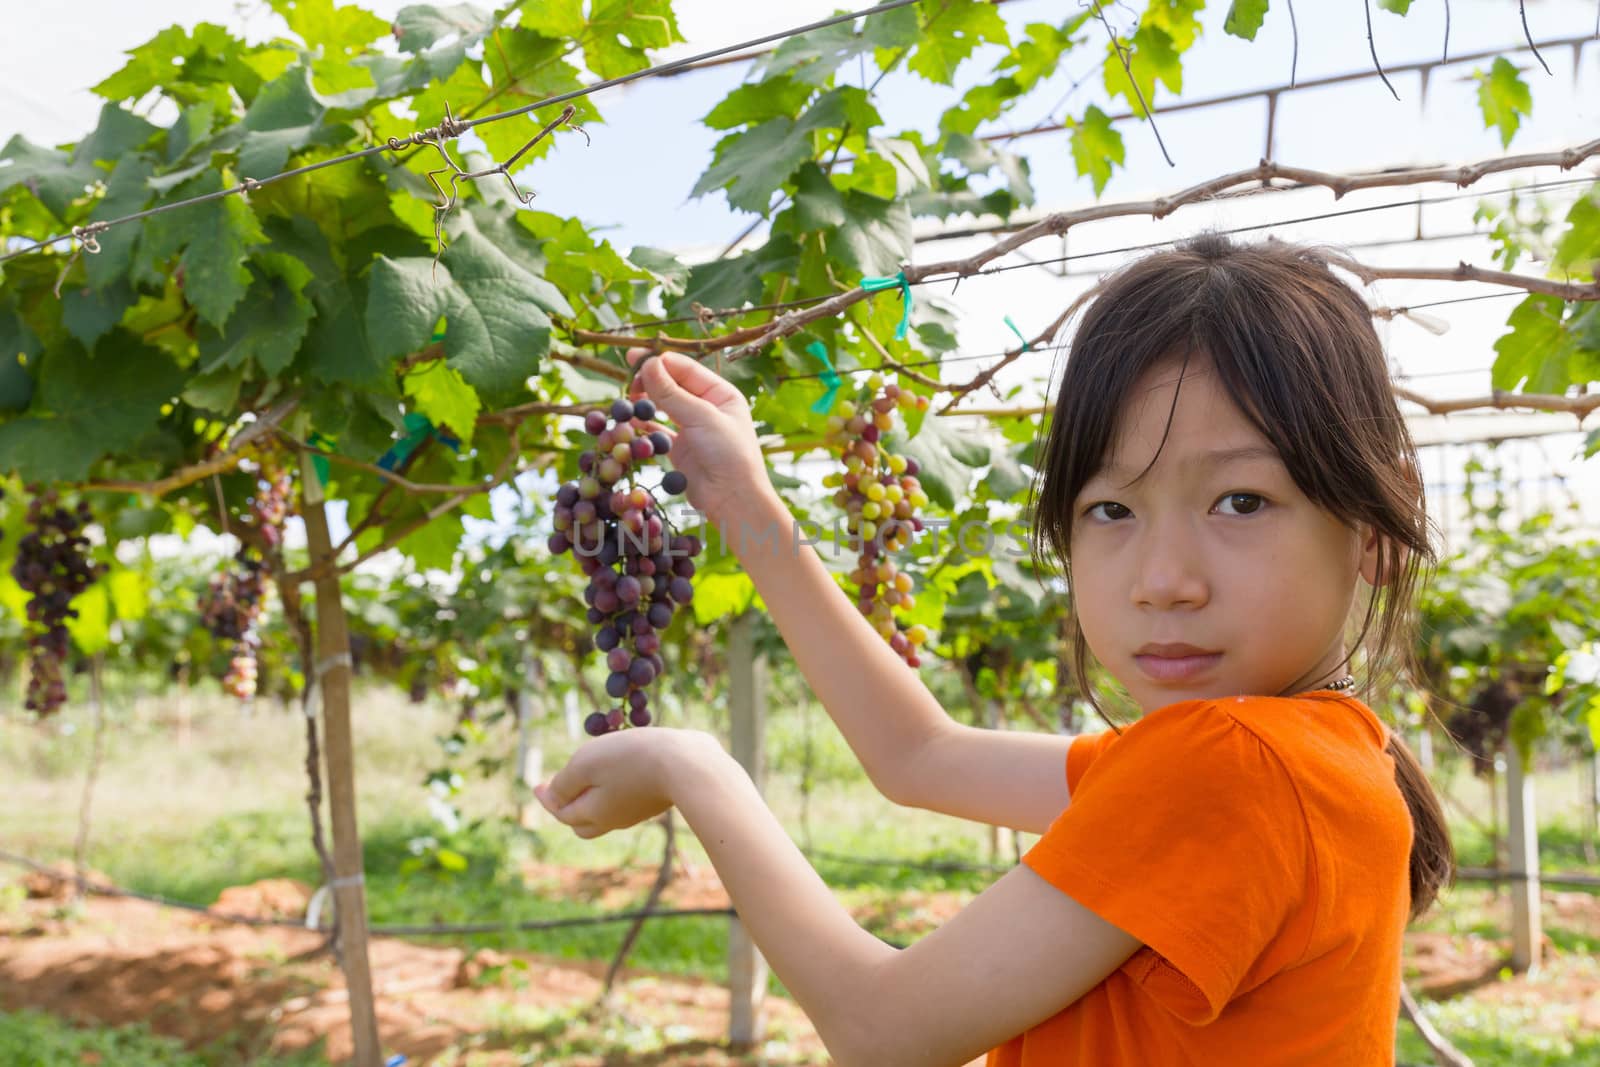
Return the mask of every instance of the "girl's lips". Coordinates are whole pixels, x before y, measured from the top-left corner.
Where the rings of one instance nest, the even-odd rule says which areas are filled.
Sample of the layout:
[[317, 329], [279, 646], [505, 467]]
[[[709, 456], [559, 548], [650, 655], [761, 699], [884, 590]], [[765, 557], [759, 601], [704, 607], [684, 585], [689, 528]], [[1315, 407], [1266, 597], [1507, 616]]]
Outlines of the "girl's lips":
[[1203, 675], [1211, 670], [1221, 658], [1221, 653], [1168, 657], [1149, 655], [1135, 655], [1135, 662], [1144, 673], [1153, 680], [1160, 682], [1179, 682], [1190, 681]]

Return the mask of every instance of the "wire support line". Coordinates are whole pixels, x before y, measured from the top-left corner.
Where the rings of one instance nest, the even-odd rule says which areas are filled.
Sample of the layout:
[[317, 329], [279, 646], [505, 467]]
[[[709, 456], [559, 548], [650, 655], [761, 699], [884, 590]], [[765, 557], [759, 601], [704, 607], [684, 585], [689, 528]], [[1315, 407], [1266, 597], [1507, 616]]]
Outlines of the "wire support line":
[[[266, 185], [382, 154], [416, 146], [433, 145], [444, 151], [442, 145], [477, 127], [560, 104], [616, 86], [650, 77], [676, 72], [691, 64], [764, 45], [838, 24], [916, 4], [923, 0], [889, 0], [876, 6], [828, 18], [602, 81], [509, 110], [469, 120], [457, 120], [447, 113], [440, 124], [401, 138], [390, 138], [383, 143], [260, 178], [244, 178], [231, 187], [114, 218], [74, 226], [69, 232], [37, 241], [0, 256], [0, 264], [64, 241], [76, 240], [91, 254], [97, 250], [96, 239], [113, 227], [140, 221], [168, 212], [258, 190]], [[501, 173], [497, 167], [488, 173]]]

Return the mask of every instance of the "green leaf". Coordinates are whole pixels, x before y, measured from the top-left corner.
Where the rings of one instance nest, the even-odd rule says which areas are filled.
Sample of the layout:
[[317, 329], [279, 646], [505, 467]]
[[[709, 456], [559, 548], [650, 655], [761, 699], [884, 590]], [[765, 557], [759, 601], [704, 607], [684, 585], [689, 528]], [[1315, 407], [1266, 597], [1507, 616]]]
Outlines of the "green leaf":
[[[220, 329], [246, 292], [253, 278], [245, 265], [249, 250], [265, 239], [255, 214], [240, 196], [227, 197], [159, 215], [147, 220], [134, 276], [155, 274], [155, 266], [182, 249], [179, 266], [184, 272], [183, 292], [203, 320]], [[181, 198], [221, 190], [223, 176], [213, 171], [175, 190], [175, 196]]]
[[453, 239], [436, 268], [430, 260], [379, 258], [372, 272], [365, 320], [374, 353], [385, 361], [424, 347], [441, 317], [447, 320], [445, 343], [448, 363], [490, 402], [523, 395], [527, 377], [537, 373], [540, 359], [549, 348], [550, 321], [540, 307], [571, 316], [571, 309], [548, 283], [524, 269], [474, 230]]
[[1234, 36], [1253, 41], [1263, 21], [1269, 5], [1269, 0], [1232, 0], [1224, 24], [1224, 32]]
[[110, 645], [110, 604], [105, 585], [97, 583], [73, 599], [70, 607], [77, 615], [66, 620], [66, 625], [76, 647], [86, 655], [94, 655], [104, 651]]
[[314, 144], [336, 142], [343, 138], [329, 137], [320, 124], [327, 109], [312, 87], [310, 68], [298, 64], [263, 87], [240, 124], [231, 130], [241, 137], [238, 153], [238, 169], [241, 176], [263, 178], [281, 171], [290, 155]]
[[519, 5], [521, 26], [549, 38], [577, 38], [583, 35], [587, 26], [583, 11], [583, 0], [525, 0]]
[[[703, 627], [724, 619], [735, 617], [752, 608], [758, 601], [752, 580], [744, 572], [724, 573], [702, 573], [696, 576], [692, 605], [696, 624]], [[779, 531], [780, 538], [788, 533], [786, 529]]]
[[[72, 158], [75, 165], [87, 165], [97, 161], [116, 162], [146, 143], [160, 128], [109, 101], [102, 107], [96, 128], [73, 149]], [[93, 174], [93, 168], [86, 168], [86, 173]]]
[[[495, 110], [508, 110], [537, 100], [567, 93], [581, 87], [580, 70], [563, 59], [570, 42], [539, 35], [521, 27], [501, 27], [493, 36], [492, 47], [486, 46], [485, 59], [494, 85], [503, 93], [494, 104]], [[530, 141], [556, 113], [554, 109], [545, 109], [476, 128], [490, 154], [497, 160], [510, 159]], [[578, 134], [559, 130], [537, 143], [518, 160], [518, 168], [548, 155], [562, 138], [582, 137]], [[573, 121], [580, 125], [601, 121], [600, 115], [587, 96], [570, 102], [577, 108]], [[447, 98], [453, 102], [468, 98], [458, 94]], [[480, 86], [476, 94], [481, 96], [487, 91]]]
[[309, 49], [318, 47], [345, 54], [363, 50], [365, 46], [389, 34], [391, 25], [354, 3], [336, 8], [331, 0], [270, 0], [270, 7], [285, 20], [291, 33], [295, 34]]
[[425, 4], [412, 5], [402, 8], [395, 18], [393, 29], [399, 48], [405, 52], [416, 53], [432, 47], [439, 41], [456, 34], [462, 47], [469, 48], [478, 42], [496, 24], [493, 15], [471, 4], [461, 3], [448, 6]]
[[69, 333], [87, 348], [92, 349], [96, 342], [120, 322], [125, 311], [134, 304], [136, 298], [131, 288], [124, 279], [100, 291], [74, 286], [64, 288], [62, 298], [63, 322]]
[[1577, 200], [1569, 211], [1566, 218], [1567, 228], [1560, 238], [1551, 261], [1553, 270], [1572, 273], [1591, 278], [1595, 278], [1597, 261], [1600, 261], [1600, 186], [1596, 186], [1588, 195]]
[[682, 40], [672, 8], [671, 0], [593, 0], [589, 20], [589, 34], [583, 38], [584, 52], [590, 69], [602, 78], [617, 77], [646, 67], [649, 63], [648, 49], [664, 48]]
[[101, 341], [94, 357], [73, 342], [55, 345], [41, 361], [38, 392], [27, 414], [0, 425], [0, 471], [16, 472], [29, 481], [71, 481], [83, 478], [94, 460], [132, 445], [157, 424], [163, 407], [182, 387], [182, 373], [166, 354], [119, 330]]
[[11, 308], [0, 306], [0, 413], [18, 412], [27, 409], [34, 392], [34, 380], [28, 369], [35, 363], [43, 347], [24, 321]]
[[449, 871], [459, 873], [467, 870], [469, 866], [467, 858], [452, 849], [441, 847], [434, 852], [434, 857], [441, 867]]
[[1097, 197], [1102, 193], [1111, 176], [1113, 165], [1125, 165], [1125, 146], [1120, 133], [1114, 129], [1108, 116], [1097, 107], [1090, 104], [1082, 120], [1074, 124], [1071, 136], [1071, 145], [1074, 162], [1080, 176], [1090, 177]]
[[995, 5], [985, 0], [951, 0], [925, 16], [921, 35], [907, 65], [909, 70], [936, 84], [951, 85], [957, 69], [981, 43], [1010, 44], [1005, 22]]
[[1128, 44], [1131, 49], [1126, 70], [1115, 48], [1108, 43], [1103, 69], [1105, 88], [1110, 96], [1123, 98], [1134, 113], [1142, 116], [1146, 106], [1155, 106], [1155, 84], [1160, 81], [1174, 94], [1182, 93], [1182, 68], [1179, 50], [1170, 34], [1161, 27], [1143, 21]]
[[469, 446], [482, 405], [478, 395], [456, 370], [438, 360], [418, 366], [405, 376], [403, 383], [404, 394], [413, 401], [415, 410], [428, 418], [435, 427], [447, 428], [459, 439], [464, 447]]
[[720, 188], [726, 189], [729, 203], [737, 209], [754, 212], [765, 212], [773, 195], [802, 163], [814, 157], [814, 133], [824, 128], [839, 128], [845, 120], [845, 104], [840, 90], [833, 90], [823, 95], [797, 120], [781, 117], [768, 120], [748, 131], [725, 136], [716, 146], [713, 163], [700, 178], [691, 192], [696, 197]]
[[1503, 147], [1508, 146], [1520, 125], [1521, 116], [1531, 113], [1531, 93], [1527, 84], [1521, 79], [1516, 66], [1503, 57], [1497, 57], [1487, 75], [1475, 70], [1473, 77], [1479, 82], [1478, 101], [1487, 128], [1498, 128]]
[[24, 185], [58, 218], [65, 218], [72, 201], [83, 194], [92, 174], [91, 169], [81, 165], [75, 165], [67, 153], [58, 150], [36, 146], [19, 134], [13, 136], [0, 153], [0, 162], [9, 162], [8, 166], [0, 167], [0, 194], [17, 185]]
[[796, 82], [812, 87], [826, 86], [840, 67], [853, 59], [874, 49], [873, 41], [857, 32], [851, 23], [845, 22], [821, 28], [783, 40], [761, 66], [759, 72], [765, 83], [786, 75]]
[[1404, 16], [1408, 13], [1412, 0], [1377, 0], [1377, 6], [1382, 10]]
[[1555, 296], [1534, 294], [1523, 300], [1509, 315], [1507, 323], [1510, 331], [1498, 339], [1494, 346], [1497, 356], [1492, 368], [1492, 384], [1496, 390], [1544, 393], [1561, 393], [1575, 380], [1570, 363], [1579, 350], [1574, 338], [1563, 326], [1564, 303]]
[[887, 201], [852, 191], [842, 198], [846, 217], [839, 229], [840, 242], [836, 247], [838, 257], [863, 275], [883, 275], [895, 273], [912, 255], [912, 218], [909, 205], [905, 200]]
[[301, 261], [280, 253], [265, 253], [253, 258], [249, 268], [254, 280], [244, 299], [222, 330], [202, 333], [199, 343], [202, 374], [211, 374], [224, 368], [241, 367], [253, 360], [267, 378], [276, 377], [288, 368], [307, 332], [314, 311], [310, 300], [303, 294], [313, 275]]
[[720, 101], [702, 120], [707, 127], [714, 129], [728, 129], [742, 125], [757, 124], [773, 118], [793, 116], [798, 113], [816, 90], [815, 86], [783, 75], [740, 86]]

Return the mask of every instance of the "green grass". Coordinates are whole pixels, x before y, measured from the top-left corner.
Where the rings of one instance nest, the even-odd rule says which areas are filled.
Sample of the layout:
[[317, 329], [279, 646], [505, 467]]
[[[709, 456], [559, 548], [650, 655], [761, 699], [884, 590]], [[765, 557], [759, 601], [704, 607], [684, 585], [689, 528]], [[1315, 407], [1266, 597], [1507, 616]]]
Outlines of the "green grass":
[[99, 1064], [109, 1067], [246, 1067], [314, 1067], [327, 1064], [320, 1052], [312, 1050], [289, 1057], [265, 1057], [254, 1055], [245, 1060], [220, 1050], [190, 1051], [174, 1040], [152, 1034], [142, 1026], [115, 1027], [95, 1026], [80, 1027], [41, 1012], [24, 1011], [15, 1013], [0, 1013], [0, 1063], [10, 1067], [57, 1067]]

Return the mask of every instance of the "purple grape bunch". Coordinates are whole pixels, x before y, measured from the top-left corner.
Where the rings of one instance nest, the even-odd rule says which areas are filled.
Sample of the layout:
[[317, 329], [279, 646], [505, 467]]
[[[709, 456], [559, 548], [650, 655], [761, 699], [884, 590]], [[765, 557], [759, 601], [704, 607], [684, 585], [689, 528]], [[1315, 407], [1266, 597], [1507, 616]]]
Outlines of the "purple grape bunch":
[[19, 539], [12, 575], [30, 598], [26, 606], [30, 665], [25, 707], [43, 717], [54, 713], [66, 700], [63, 666], [70, 652], [70, 634], [65, 622], [78, 614], [69, 604], [103, 575], [105, 568], [89, 559], [90, 542], [81, 530], [92, 518], [87, 504], [80, 502], [72, 509], [60, 505], [57, 493], [52, 489], [31, 499], [27, 520], [34, 529]]
[[[649, 424], [657, 412], [651, 400], [618, 398], [608, 411], [589, 411], [583, 425], [595, 443], [579, 455], [580, 479], [563, 484], [557, 492], [549, 548], [554, 555], [572, 553], [589, 582], [585, 590], [588, 622], [595, 626], [594, 643], [609, 668], [604, 690], [617, 705], [588, 715], [584, 729], [593, 736], [652, 723], [648, 687], [665, 672], [660, 640], [678, 608], [692, 603], [695, 562], [703, 547], [697, 537], [673, 532], [653, 493], [639, 481], [650, 462], [671, 452], [671, 438]], [[675, 469], [662, 476], [659, 488], [670, 497], [682, 494], [688, 486], [685, 476]]]
[[213, 574], [199, 604], [202, 624], [217, 640], [232, 644], [229, 668], [223, 680], [223, 688], [230, 695], [242, 700], [250, 700], [256, 693], [260, 639], [258, 624], [262, 615], [266, 585], [266, 568], [264, 562], [252, 554], [248, 548], [241, 548], [235, 557], [235, 566]]

